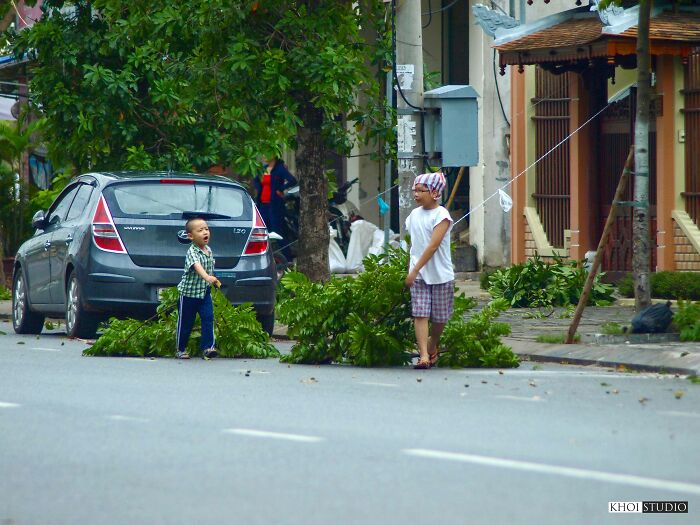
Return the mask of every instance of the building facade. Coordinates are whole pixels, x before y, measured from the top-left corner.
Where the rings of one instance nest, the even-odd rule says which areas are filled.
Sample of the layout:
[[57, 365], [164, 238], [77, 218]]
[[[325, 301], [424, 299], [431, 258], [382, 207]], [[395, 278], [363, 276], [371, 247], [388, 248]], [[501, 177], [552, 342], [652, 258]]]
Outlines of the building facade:
[[[636, 77], [637, 8], [615, 7], [601, 13], [593, 1], [590, 6], [582, 6], [500, 32], [495, 41], [501, 71], [511, 70], [511, 188], [514, 203], [511, 230], [512, 261], [517, 264], [535, 255], [556, 256], [580, 260], [597, 247], [634, 134]], [[649, 138], [649, 201], [651, 270], [700, 271], [700, 105], [700, 6], [657, 1], [653, 7], [650, 31], [650, 51], [652, 59], [652, 99]], [[602, 270], [614, 275], [632, 271], [633, 176], [627, 187], [602, 259]]]

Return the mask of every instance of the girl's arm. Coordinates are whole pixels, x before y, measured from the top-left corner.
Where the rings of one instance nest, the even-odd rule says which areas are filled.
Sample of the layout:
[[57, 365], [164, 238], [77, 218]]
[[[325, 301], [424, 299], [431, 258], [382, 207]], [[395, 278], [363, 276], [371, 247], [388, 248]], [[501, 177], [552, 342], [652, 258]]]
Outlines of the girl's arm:
[[411, 287], [416, 279], [421, 268], [424, 267], [437, 250], [441, 243], [450, 226], [450, 221], [446, 218], [441, 221], [433, 230], [430, 241], [423, 253], [409, 273], [405, 281], [406, 287]]

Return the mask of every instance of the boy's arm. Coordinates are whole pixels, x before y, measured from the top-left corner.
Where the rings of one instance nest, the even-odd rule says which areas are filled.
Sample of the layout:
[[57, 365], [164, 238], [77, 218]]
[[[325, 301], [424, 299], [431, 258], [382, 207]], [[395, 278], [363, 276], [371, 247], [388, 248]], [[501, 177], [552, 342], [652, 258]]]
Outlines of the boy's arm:
[[406, 287], [411, 287], [417, 277], [420, 270], [430, 259], [434, 255], [448, 230], [451, 222], [446, 218], [437, 225], [435, 226], [429, 243], [425, 250], [409, 273], [405, 281]]
[[204, 269], [200, 262], [195, 262], [192, 266], [195, 270], [199, 276], [207, 282], [214, 285], [218, 288], [220, 288], [221, 284], [219, 280], [215, 276], [209, 275]]

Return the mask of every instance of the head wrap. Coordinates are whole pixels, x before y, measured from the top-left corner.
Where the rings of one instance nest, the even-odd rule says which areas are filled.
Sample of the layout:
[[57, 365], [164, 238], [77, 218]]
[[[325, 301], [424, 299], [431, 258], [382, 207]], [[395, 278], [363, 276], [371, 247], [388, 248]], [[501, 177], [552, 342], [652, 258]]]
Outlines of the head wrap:
[[446, 185], [446, 180], [442, 172], [437, 172], [433, 173], [427, 173], [419, 175], [414, 180], [412, 188], [415, 189], [417, 184], [424, 184], [429, 191], [433, 192], [437, 192], [439, 196], [445, 187]]

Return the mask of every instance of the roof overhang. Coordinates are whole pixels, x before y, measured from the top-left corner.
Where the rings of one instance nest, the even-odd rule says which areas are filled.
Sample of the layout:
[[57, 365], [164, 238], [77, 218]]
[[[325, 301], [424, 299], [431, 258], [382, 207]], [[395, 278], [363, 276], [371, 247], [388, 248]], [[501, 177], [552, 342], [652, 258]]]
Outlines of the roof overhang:
[[[499, 51], [499, 62], [502, 73], [507, 65], [521, 66], [535, 64], [559, 67], [568, 62], [572, 68], [584, 61], [591, 63], [595, 60], [604, 60], [608, 63], [628, 67], [635, 67], [636, 57], [637, 27], [628, 23], [606, 26], [595, 13], [584, 14], [579, 10], [572, 10], [569, 17], [559, 16], [539, 25], [525, 29], [521, 28], [518, 37], [497, 39], [494, 46]], [[667, 11], [654, 12], [650, 25], [650, 52], [652, 56], [669, 55], [687, 58], [693, 47], [700, 45], [700, 12], [694, 10], [678, 13]]]

